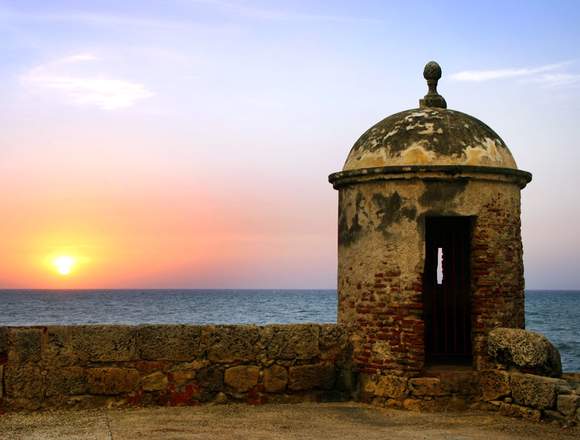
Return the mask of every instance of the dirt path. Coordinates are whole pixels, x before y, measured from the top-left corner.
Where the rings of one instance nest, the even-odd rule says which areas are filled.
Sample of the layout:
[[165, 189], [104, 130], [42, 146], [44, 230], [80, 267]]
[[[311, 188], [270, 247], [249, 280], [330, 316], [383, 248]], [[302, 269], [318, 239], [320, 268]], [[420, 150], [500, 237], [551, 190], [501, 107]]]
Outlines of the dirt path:
[[242, 405], [209, 406], [189, 408], [153, 408], [139, 409], [47, 412], [28, 414], [11, 414], [0, 416], [0, 439], [13, 440], [73, 440], [140, 440], [223, 439], [233, 440], [348, 439], [359, 440], [430, 439], [465, 440], [470, 439], [487, 440], [576, 439], [580, 438], [579, 428], [565, 429], [549, 424], [528, 422], [503, 417], [492, 413], [482, 412], [441, 413], [431, 414], [379, 409], [364, 405], [351, 403], [331, 404], [268, 405], [257, 407]]

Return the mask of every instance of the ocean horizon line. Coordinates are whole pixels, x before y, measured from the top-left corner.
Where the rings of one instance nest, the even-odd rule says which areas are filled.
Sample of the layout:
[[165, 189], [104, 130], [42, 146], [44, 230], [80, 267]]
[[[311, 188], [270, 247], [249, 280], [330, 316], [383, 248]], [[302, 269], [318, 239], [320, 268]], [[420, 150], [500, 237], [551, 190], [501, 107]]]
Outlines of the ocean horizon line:
[[[125, 291], [129, 292], [134, 291], [168, 291], [166, 292], [176, 291], [265, 291], [337, 291], [337, 288], [288, 288], [284, 287], [262, 288], [249, 288], [245, 287], [241, 288], [235, 288], [229, 287], [225, 288], [213, 287], [208, 288], [202, 287], [173, 287], [169, 288], [165, 287], [161, 288], [149, 287], [114, 288], [110, 287], [78, 288], [0, 288], [0, 292], [17, 292], [21, 291], [30, 292], [59, 292], [68, 291], [81, 292], [85, 291], [89, 292], [100, 291], [114, 291], [116, 292]], [[534, 292], [557, 292], [580, 293], [580, 287], [573, 289], [549, 288], [535, 288], [525, 289], [525, 292], [533, 293]]]

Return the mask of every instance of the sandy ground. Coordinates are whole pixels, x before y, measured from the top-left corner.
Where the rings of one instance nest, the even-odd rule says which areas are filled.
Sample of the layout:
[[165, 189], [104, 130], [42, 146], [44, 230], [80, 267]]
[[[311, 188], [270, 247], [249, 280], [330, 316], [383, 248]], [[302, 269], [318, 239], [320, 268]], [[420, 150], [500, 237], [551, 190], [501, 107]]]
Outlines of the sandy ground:
[[512, 439], [580, 439], [579, 428], [564, 429], [551, 424], [527, 422], [508, 418], [486, 412], [437, 413], [433, 414], [381, 409], [354, 403], [335, 403], [330, 404], [267, 405], [258, 407], [243, 405], [112, 410], [70, 411], [7, 414], [0, 416], [0, 439], [19, 440], [86, 439], [121, 440], [242, 439], [246, 440], [325, 439], [388, 440], [397, 439], [495, 440]]

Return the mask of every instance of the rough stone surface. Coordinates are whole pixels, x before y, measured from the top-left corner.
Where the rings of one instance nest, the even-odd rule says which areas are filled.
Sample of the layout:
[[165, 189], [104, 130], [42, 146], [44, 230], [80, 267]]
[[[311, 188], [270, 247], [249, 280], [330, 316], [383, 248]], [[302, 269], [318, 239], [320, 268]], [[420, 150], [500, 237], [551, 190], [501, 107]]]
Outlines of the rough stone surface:
[[65, 329], [69, 333], [71, 350], [78, 354], [81, 359], [85, 361], [100, 362], [126, 361], [137, 360], [137, 355], [135, 341], [135, 327], [127, 326], [72, 326]]
[[523, 418], [529, 420], [536, 421], [536, 422], [541, 420], [541, 411], [534, 409], [527, 408], [523, 406], [501, 402], [499, 406], [499, 410], [501, 414], [507, 416], [512, 417]]
[[46, 396], [77, 395], [88, 393], [88, 386], [87, 373], [85, 369], [81, 367], [76, 367], [64, 367], [53, 370], [47, 375], [46, 386]]
[[518, 404], [538, 409], [548, 409], [554, 407], [556, 399], [556, 393], [557, 387], [562, 381], [558, 379], [544, 377], [535, 375], [518, 373], [512, 373], [510, 379], [510, 384], [514, 401]]
[[9, 364], [4, 367], [4, 383], [5, 387], [4, 391], [5, 397], [17, 399], [29, 399], [35, 401], [40, 401], [44, 393], [44, 377], [41, 370], [36, 363], [29, 363], [25, 364]]
[[384, 375], [375, 378], [366, 376], [363, 379], [362, 387], [365, 392], [372, 395], [394, 399], [399, 399], [406, 395], [407, 393], [408, 378], [402, 376], [390, 375]]
[[335, 377], [335, 368], [333, 364], [319, 363], [321, 364], [297, 366], [289, 368], [289, 379], [288, 388], [295, 391], [320, 388], [327, 390], [333, 388]]
[[89, 392], [92, 394], [113, 395], [130, 392], [136, 389], [140, 377], [138, 371], [133, 369], [119, 368], [107, 367], [109, 368], [92, 368], [87, 371], [88, 385]]
[[[329, 324], [302, 324], [298, 325], [249, 326], [245, 325], [215, 326], [161, 325], [127, 326], [90, 326], [0, 327], [1, 346], [0, 361], [0, 411], [62, 407], [87, 408], [98, 406], [167, 405], [194, 405], [215, 400], [220, 393], [230, 399], [257, 404], [268, 401], [297, 402], [325, 398], [344, 399], [346, 394], [334, 377], [351, 376], [349, 331], [345, 327]], [[291, 389], [289, 385], [289, 368], [293, 368]]]
[[454, 395], [470, 397], [478, 395], [480, 391], [479, 376], [477, 372], [472, 370], [461, 370], [449, 369], [451, 370], [433, 371], [429, 371], [429, 377], [439, 377], [442, 394], [446, 395], [450, 394]]
[[499, 370], [489, 370], [485, 371], [482, 371], [479, 376], [479, 381], [483, 400], [488, 401], [497, 400], [506, 396], [510, 395], [511, 391], [510, 384], [510, 378], [507, 372]]
[[35, 327], [30, 328], [17, 328], [10, 332], [9, 336], [10, 350], [9, 356], [16, 362], [22, 363], [33, 362], [39, 362], [41, 358], [41, 339], [42, 333], [40, 329]]
[[259, 379], [260, 369], [256, 366], [239, 366], [228, 368], [225, 372], [225, 384], [240, 392], [245, 392], [257, 385]]
[[546, 337], [540, 334], [521, 329], [507, 328], [497, 328], [490, 332], [488, 338], [488, 352], [491, 358], [499, 364], [506, 368], [514, 368], [527, 373], [559, 377], [562, 373], [562, 369], [560, 355], [558, 351]]
[[257, 344], [259, 337], [259, 329], [255, 326], [243, 326], [208, 326], [203, 328], [203, 339], [208, 348], [208, 359], [213, 362], [221, 362], [225, 363], [237, 361], [250, 361], [255, 360], [259, 349]]
[[158, 325], [148, 325], [138, 327], [136, 331], [137, 345], [139, 348], [140, 359], [168, 360], [185, 361], [194, 359], [200, 354], [201, 338], [201, 331], [202, 327], [181, 325], [174, 326]]
[[403, 408], [410, 411], [420, 412], [422, 409], [423, 402], [421, 400], [408, 398], [403, 400]]
[[167, 375], [166, 375], [161, 372], [156, 372], [144, 377], [141, 382], [142, 389], [145, 391], [158, 391], [163, 390], [167, 387], [168, 381]]
[[439, 396], [443, 394], [441, 387], [441, 383], [440, 379], [436, 378], [426, 377], [420, 378], [414, 378], [409, 380], [410, 389], [412, 394], [416, 396]]
[[319, 328], [305, 325], [289, 327], [283, 326], [272, 326], [268, 327], [264, 335], [264, 344], [267, 348], [267, 354], [269, 358], [289, 360], [294, 359], [311, 359], [319, 354]]
[[193, 369], [189, 369], [181, 368], [183, 369], [172, 370], [169, 374], [170, 379], [171, 377], [171, 382], [177, 386], [181, 386], [193, 380], [196, 375], [196, 371]]
[[266, 392], [274, 393], [283, 392], [286, 388], [288, 381], [288, 374], [286, 368], [279, 365], [274, 365], [269, 368], [265, 369], [264, 374], [264, 387]]
[[576, 411], [580, 406], [580, 396], [573, 394], [568, 394], [564, 395], [558, 395], [557, 400], [557, 408], [560, 412], [566, 416], [571, 417], [575, 415]]

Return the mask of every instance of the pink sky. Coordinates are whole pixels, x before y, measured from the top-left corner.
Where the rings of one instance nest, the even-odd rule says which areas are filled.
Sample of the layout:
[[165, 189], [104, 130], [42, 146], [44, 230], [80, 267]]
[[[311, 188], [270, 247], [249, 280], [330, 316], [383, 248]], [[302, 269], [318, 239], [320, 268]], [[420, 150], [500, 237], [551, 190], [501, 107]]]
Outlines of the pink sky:
[[[437, 59], [445, 72], [439, 88], [451, 108], [473, 114], [494, 128], [508, 144], [521, 168], [533, 172], [534, 180], [523, 192], [523, 227], [527, 288], [580, 288], [580, 236], [577, 225], [580, 152], [579, 139], [580, 68], [577, 49], [580, 9], [575, 3], [531, 4], [522, 10], [506, 4], [456, 4], [361, 2], [264, 2], [126, 2], [72, 7], [70, 3], [27, 0], [0, 5], [3, 67], [0, 71], [0, 234], [0, 288], [159, 288], [163, 287], [268, 288], [335, 288], [336, 280], [337, 194], [327, 182], [327, 175], [341, 168], [352, 144], [369, 127], [389, 114], [416, 106], [426, 89], [421, 74], [425, 61]], [[59, 276], [50, 262], [55, 256], [71, 254], [78, 263], [69, 277]], [[434, 29], [431, 23], [448, 23]]]

